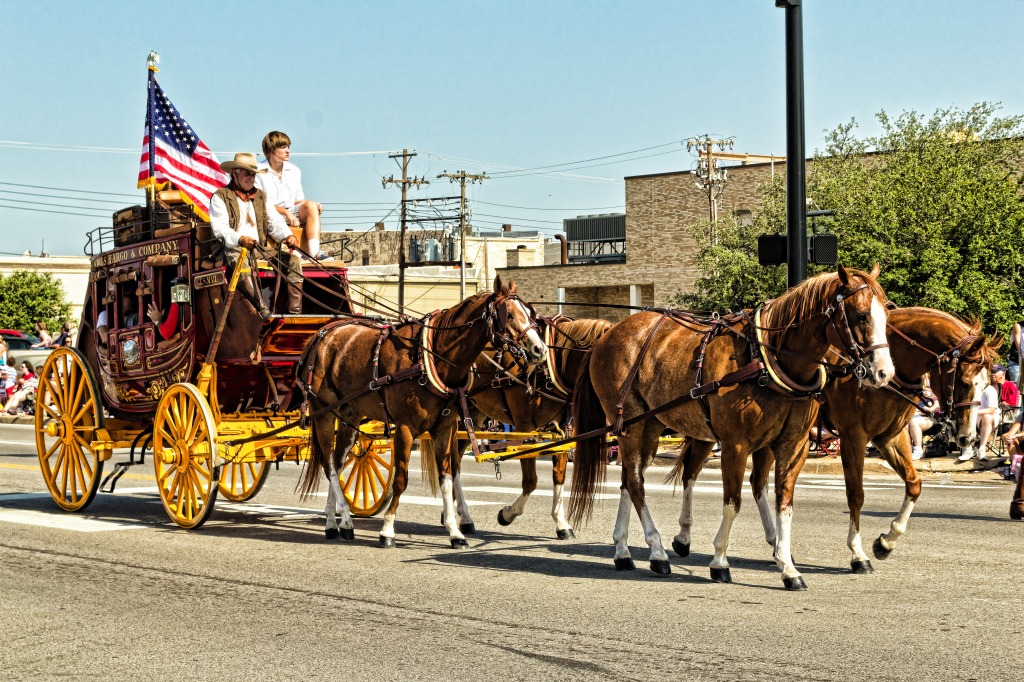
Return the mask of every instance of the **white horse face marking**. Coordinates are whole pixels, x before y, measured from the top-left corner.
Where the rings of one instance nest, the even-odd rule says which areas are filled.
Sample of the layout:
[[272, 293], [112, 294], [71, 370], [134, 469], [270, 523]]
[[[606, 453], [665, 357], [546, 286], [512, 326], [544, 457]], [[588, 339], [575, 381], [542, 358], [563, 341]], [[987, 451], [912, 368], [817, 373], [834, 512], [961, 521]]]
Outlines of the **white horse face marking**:
[[886, 331], [887, 321], [887, 315], [885, 309], [879, 300], [873, 296], [871, 303], [868, 324], [868, 345], [872, 346], [882, 344], [882, 347], [870, 352], [868, 364], [868, 374], [865, 378], [870, 384], [876, 387], [882, 387], [896, 374], [887, 343]]
[[[548, 349], [535, 326], [528, 330], [526, 334], [521, 336], [518, 345], [525, 354], [531, 366], [536, 365], [544, 359]], [[518, 337], [523, 331], [531, 326], [532, 320], [530, 313], [521, 300], [510, 300], [508, 323], [510, 327], [514, 326], [515, 330], [509, 329], [510, 333]]]

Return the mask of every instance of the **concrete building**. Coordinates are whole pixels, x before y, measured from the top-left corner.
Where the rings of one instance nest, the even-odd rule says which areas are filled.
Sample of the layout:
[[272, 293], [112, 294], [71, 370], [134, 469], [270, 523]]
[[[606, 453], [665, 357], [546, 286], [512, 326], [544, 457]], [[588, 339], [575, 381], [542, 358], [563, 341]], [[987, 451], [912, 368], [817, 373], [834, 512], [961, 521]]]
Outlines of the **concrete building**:
[[[600, 317], [612, 320], [621, 320], [629, 311], [588, 307], [588, 303], [652, 306], [666, 306], [669, 296], [691, 289], [699, 275], [695, 260], [696, 244], [690, 233], [691, 226], [709, 217], [709, 196], [696, 186], [692, 172], [688, 171], [625, 177], [626, 208], [624, 257], [614, 261], [546, 265], [535, 267], [511, 264], [497, 272], [516, 280], [521, 294], [539, 306], [540, 313], [551, 314], [557, 311], [559, 301], [583, 304], [563, 307], [563, 313], [575, 317]], [[760, 206], [757, 188], [775, 174], [785, 175], [785, 162], [729, 166], [728, 182], [718, 202], [718, 216], [734, 215], [741, 220], [753, 214]]]
[[65, 294], [65, 299], [71, 306], [71, 318], [77, 326], [80, 319], [89, 279], [90, 260], [85, 256], [0, 256], [0, 274], [7, 276], [16, 271], [27, 271], [51, 274], [61, 285]]

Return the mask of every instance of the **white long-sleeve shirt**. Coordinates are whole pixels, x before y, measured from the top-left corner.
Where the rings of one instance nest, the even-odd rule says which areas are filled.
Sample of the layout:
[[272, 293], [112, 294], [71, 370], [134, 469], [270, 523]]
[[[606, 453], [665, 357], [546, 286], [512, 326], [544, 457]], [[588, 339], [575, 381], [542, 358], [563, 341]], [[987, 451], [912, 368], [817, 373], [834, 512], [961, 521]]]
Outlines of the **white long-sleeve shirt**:
[[[258, 242], [259, 238], [255, 213], [252, 202], [244, 201], [236, 195], [234, 200], [238, 203], [239, 217], [238, 230], [232, 229], [229, 223], [229, 216], [226, 205], [221, 198], [215, 194], [211, 199], [210, 222], [213, 234], [224, 243], [227, 260], [236, 261], [239, 254], [239, 238], [245, 236], [250, 237]], [[292, 234], [283, 217], [274, 209], [273, 205], [268, 204], [267, 211], [269, 222], [268, 236], [279, 242], [283, 241]]]

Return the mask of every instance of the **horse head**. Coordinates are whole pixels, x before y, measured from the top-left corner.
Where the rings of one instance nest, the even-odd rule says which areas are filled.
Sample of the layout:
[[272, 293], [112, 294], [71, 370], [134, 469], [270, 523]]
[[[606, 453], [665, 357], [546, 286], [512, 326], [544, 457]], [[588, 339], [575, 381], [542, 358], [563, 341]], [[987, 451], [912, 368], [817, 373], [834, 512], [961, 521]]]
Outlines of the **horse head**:
[[979, 321], [974, 321], [969, 326], [966, 333], [958, 344], [938, 356], [930, 374], [931, 388], [953, 430], [956, 441], [961, 448], [970, 445], [977, 439], [978, 411], [982, 394], [990, 382], [992, 363], [1002, 343], [1001, 339], [990, 340], [980, 332], [981, 325]]
[[498, 274], [494, 281], [493, 292], [487, 309], [487, 313], [494, 347], [511, 353], [521, 359], [529, 366], [534, 366], [543, 360], [547, 352], [547, 347], [540, 335], [538, 329], [536, 312], [532, 306], [517, 295], [516, 283], [513, 279], [506, 287]]
[[876, 263], [870, 273], [838, 266], [838, 286], [826, 311], [829, 320], [828, 333], [832, 342], [843, 349], [855, 366], [854, 373], [860, 379], [875, 387], [884, 386], [895, 374], [886, 334], [888, 311], [884, 304], [887, 298], [877, 282], [880, 266]]

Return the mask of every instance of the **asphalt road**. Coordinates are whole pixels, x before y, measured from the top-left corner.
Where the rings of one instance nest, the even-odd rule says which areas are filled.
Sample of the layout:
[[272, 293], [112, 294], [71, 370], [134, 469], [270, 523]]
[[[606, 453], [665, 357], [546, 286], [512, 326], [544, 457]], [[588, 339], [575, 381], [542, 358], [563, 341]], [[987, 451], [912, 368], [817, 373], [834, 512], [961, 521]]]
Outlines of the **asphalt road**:
[[[603, 501], [575, 541], [557, 542], [549, 513], [551, 496], [538, 493], [512, 527], [499, 528], [494, 515], [518, 493], [518, 465], [505, 464], [501, 481], [494, 480], [493, 466], [466, 462], [465, 483], [479, 531], [466, 550], [452, 550], [438, 521], [440, 506], [419, 479], [419, 461], [399, 514], [395, 550], [377, 548], [378, 519], [357, 520], [355, 542], [325, 541], [321, 497], [302, 502], [293, 492], [300, 470], [293, 464], [273, 473], [253, 503], [219, 504], [200, 531], [181, 531], [165, 517], [149, 467], [130, 471], [113, 495], [100, 494], [83, 514], [60, 513], [44, 490], [28, 426], [0, 425], [0, 669], [6, 680], [100, 679], [293, 680], [345, 679], [394, 680], [652, 679], [666, 677], [688, 680], [1019, 680], [1023, 666], [1020, 583], [1024, 570], [1024, 524], [1008, 521], [1009, 484], [931, 477], [905, 535], [888, 561], [875, 561], [876, 574], [859, 576], [848, 573], [847, 520], [841, 477], [802, 475], [796, 498], [793, 551], [810, 589], [802, 593], [785, 592], [749, 496], [733, 533], [731, 585], [712, 583], [707, 568], [722, 509], [718, 471], [705, 471], [696, 499], [693, 555], [672, 560], [672, 575], [660, 578], [647, 569], [647, 550], [634, 517], [631, 540], [638, 570], [619, 574], [612, 567], [610, 539], [616, 501]], [[903, 499], [897, 478], [877, 475], [869, 480], [864, 526], [867, 543], [885, 529]], [[666, 486], [651, 485], [651, 508], [667, 545], [676, 530], [679, 502]], [[548, 491], [550, 465], [541, 461], [542, 491]], [[664, 468], [647, 476], [655, 484], [663, 479]]]

